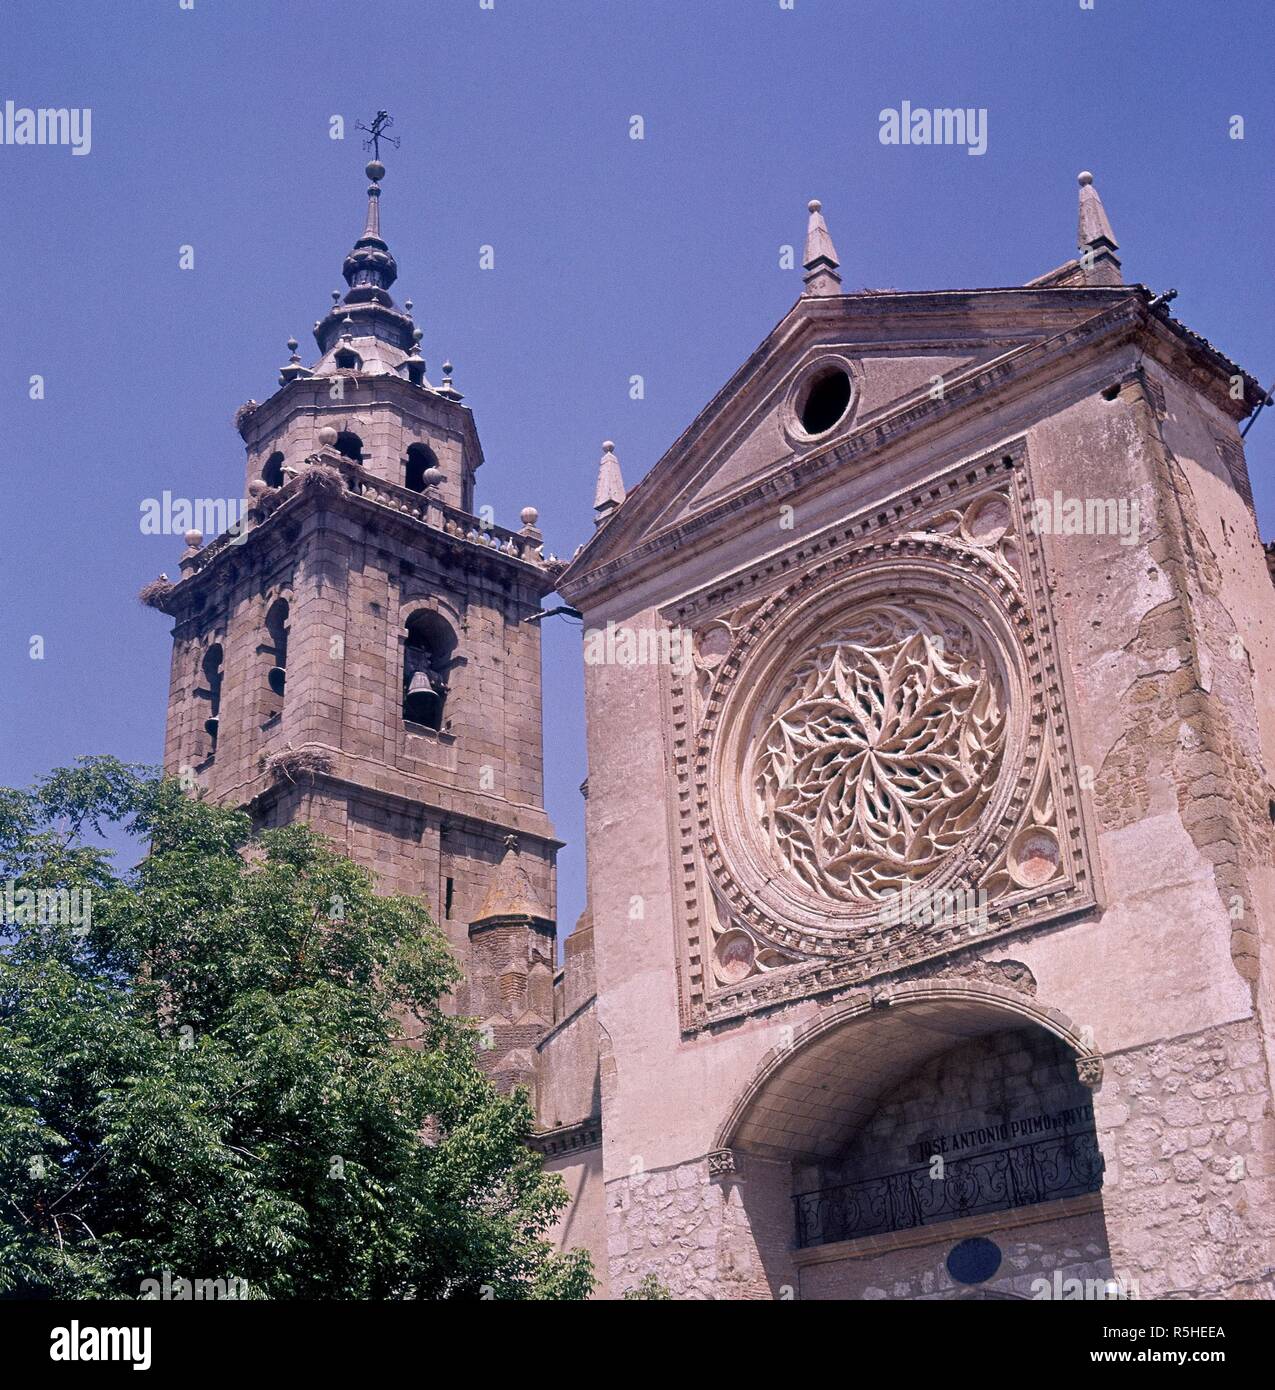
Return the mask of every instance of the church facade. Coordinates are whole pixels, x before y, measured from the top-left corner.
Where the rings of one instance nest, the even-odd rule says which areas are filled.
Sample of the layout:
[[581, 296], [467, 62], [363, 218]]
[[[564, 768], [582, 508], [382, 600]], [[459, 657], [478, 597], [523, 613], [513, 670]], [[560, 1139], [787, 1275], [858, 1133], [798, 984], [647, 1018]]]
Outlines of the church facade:
[[1259, 385], [1122, 275], [1116, 240], [1089, 175], [1081, 175], [1079, 256], [1027, 286], [925, 293], [847, 292], [821, 208], [811, 204], [804, 295], [631, 494], [604, 459], [598, 529], [558, 584], [592, 632], [607, 631], [618, 659], [587, 661], [589, 881], [595, 940], [607, 1226], [612, 1290], [654, 1272], [682, 1297], [1258, 1297], [1271, 1295], [1271, 956], [1275, 917], [1275, 600], [1258, 537], [1238, 426], [1262, 398]]
[[[240, 409], [250, 502], [245, 526], [209, 542], [190, 532], [179, 579], [145, 592], [175, 623], [166, 766], [217, 799], [250, 807], [261, 826], [307, 819], [394, 891], [424, 896], [466, 970], [453, 1006], [482, 1020], [492, 1078], [532, 1092], [547, 1166], [561, 1173], [573, 1200], [556, 1238], [591, 1249], [604, 1293], [616, 1297], [650, 1274], [684, 1298], [1270, 1297], [1272, 1224], [1272, 935], [1275, 930], [1275, 593], [1257, 531], [1239, 427], [1263, 399], [1260, 385], [1123, 275], [1115, 237], [1089, 175], [1081, 175], [1079, 256], [1025, 286], [939, 292], [847, 291], [821, 206], [811, 203], [801, 298], [637, 487], [626, 494], [613, 445], [603, 446], [592, 536], [567, 566], [545, 554], [533, 509], [505, 530], [474, 509], [481, 444], [448, 369], [432, 384], [409, 309], [390, 298], [398, 268], [379, 229], [381, 163], [372, 161], [367, 226], [344, 263], [348, 291], [314, 327], [319, 359], [305, 367], [294, 342], [274, 396]], [[557, 958], [553, 828], [543, 807], [539, 617], [554, 590], [584, 616], [589, 907]]]

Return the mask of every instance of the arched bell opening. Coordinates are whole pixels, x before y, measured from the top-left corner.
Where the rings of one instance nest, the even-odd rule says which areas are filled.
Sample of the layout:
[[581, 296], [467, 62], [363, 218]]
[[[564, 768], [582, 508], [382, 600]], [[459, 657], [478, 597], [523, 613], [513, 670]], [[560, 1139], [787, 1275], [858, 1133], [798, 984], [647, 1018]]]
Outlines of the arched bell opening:
[[285, 456], [281, 451], [274, 451], [263, 465], [261, 471], [261, 478], [269, 488], [278, 488], [282, 486], [285, 480], [284, 475]]
[[271, 719], [281, 714], [286, 688], [290, 618], [290, 608], [287, 599], [279, 598], [271, 604], [265, 616], [265, 639], [258, 651], [266, 658], [264, 701], [266, 718]]
[[456, 635], [445, 619], [432, 610], [420, 610], [410, 616], [407, 622], [404, 648], [402, 717], [405, 723], [436, 731], [445, 729], [444, 712], [449, 689], [448, 678], [455, 661]]
[[431, 449], [426, 445], [415, 443], [408, 447], [403, 463], [404, 473], [404, 487], [422, 494], [433, 480], [433, 476], [438, 470], [438, 461]]
[[220, 729], [221, 694], [224, 674], [224, 652], [221, 643], [213, 643], [206, 650], [200, 664], [202, 683], [192, 692], [204, 705], [204, 717], [202, 725], [205, 741], [202, 746], [202, 757], [209, 759], [215, 757]]
[[338, 433], [335, 443], [335, 447], [338, 452], [352, 462], [361, 464], [364, 460], [363, 442], [360, 436], [352, 431], [343, 430]]

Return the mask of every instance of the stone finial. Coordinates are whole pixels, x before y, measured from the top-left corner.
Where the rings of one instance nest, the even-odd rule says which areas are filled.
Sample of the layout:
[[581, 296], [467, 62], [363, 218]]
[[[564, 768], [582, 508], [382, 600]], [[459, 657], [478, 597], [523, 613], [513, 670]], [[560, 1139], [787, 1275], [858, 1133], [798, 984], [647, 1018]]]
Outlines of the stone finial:
[[525, 506], [520, 513], [522, 526], [519, 534], [527, 540], [529, 546], [520, 548], [519, 552], [522, 558], [535, 562], [543, 561], [543, 533], [538, 527], [539, 512], [535, 506]]
[[202, 532], [192, 528], [184, 533], [183, 539], [186, 547], [179, 560], [179, 567], [184, 578], [200, 565], [199, 557], [204, 538]]
[[841, 278], [839, 272], [839, 260], [823, 215], [821, 202], [816, 199], [808, 203], [809, 218], [803, 258], [805, 295], [832, 295], [841, 293]]
[[449, 359], [442, 364], [443, 379], [441, 384], [436, 390], [436, 394], [440, 395], [455, 402], [463, 401], [463, 396], [454, 386], [452, 374], [454, 369]]
[[594, 503], [595, 525], [600, 525], [609, 518], [625, 499], [626, 493], [618, 459], [614, 452], [615, 444], [609, 440], [603, 443]]
[[365, 227], [360, 242], [370, 242], [381, 240], [379, 209], [380, 193], [379, 183], [385, 173], [384, 166], [377, 161], [370, 161], [364, 170], [371, 182], [368, 188], [368, 207]]
[[289, 337], [287, 344], [290, 354], [288, 362], [281, 370], [279, 376], [280, 385], [285, 385], [298, 378], [309, 374], [302, 363], [298, 350], [299, 346], [298, 340], [294, 337]]
[[1086, 170], [1078, 174], [1079, 196], [1078, 245], [1086, 284], [1096, 286], [1118, 286], [1123, 283], [1120, 258], [1116, 255], [1118, 245], [1100, 197], [1093, 183], [1093, 175]]
[[412, 344], [410, 352], [403, 365], [409, 378], [415, 385], [422, 386], [427, 385], [425, 378], [426, 364], [422, 354], [421, 343], [423, 336], [423, 331], [418, 327], [412, 330]]

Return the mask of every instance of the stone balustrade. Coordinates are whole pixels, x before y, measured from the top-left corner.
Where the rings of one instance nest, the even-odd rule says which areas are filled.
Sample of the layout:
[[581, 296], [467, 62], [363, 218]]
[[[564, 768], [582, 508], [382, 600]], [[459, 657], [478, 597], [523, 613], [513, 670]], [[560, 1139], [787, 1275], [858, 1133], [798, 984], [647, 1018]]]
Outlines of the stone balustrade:
[[546, 564], [539, 532], [531, 526], [520, 532], [483, 521], [473, 515], [440, 502], [430, 491], [418, 492], [374, 477], [360, 466], [335, 453], [325, 452], [308, 456], [304, 468], [289, 478], [281, 488], [262, 493], [248, 510], [242, 527], [229, 529], [202, 547], [190, 546], [180, 561], [184, 578], [203, 569], [225, 550], [242, 542], [247, 532], [305, 487], [308, 473], [317, 466], [338, 472], [349, 492], [401, 513], [457, 539], [505, 554], [529, 564], [542, 566]]

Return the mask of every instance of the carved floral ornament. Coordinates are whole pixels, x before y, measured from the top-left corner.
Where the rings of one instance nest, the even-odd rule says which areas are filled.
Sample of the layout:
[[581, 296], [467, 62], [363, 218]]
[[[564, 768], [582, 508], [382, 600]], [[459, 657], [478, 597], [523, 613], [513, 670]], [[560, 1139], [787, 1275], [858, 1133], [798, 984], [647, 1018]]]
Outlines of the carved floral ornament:
[[744, 774], [751, 779], [756, 819], [765, 836], [769, 854], [811, 893], [839, 902], [868, 907], [935, 871], [974, 827], [991, 797], [1005, 744], [1005, 684], [994, 647], [966, 619], [930, 601], [896, 602], [884, 597], [866, 602], [788, 667], [753, 722]]
[[817, 968], [821, 980], [864, 978], [1002, 929], [1041, 900], [1074, 890], [1073, 847], [1058, 811], [1060, 756], [1039, 671], [1040, 636], [1023, 574], [1014, 482], [1002, 475], [999, 487], [981, 490], [928, 518], [921, 527], [828, 550], [779, 591], [704, 620], [694, 629], [696, 672], [686, 692], [692, 724], [685, 767], [694, 792], [686, 822], [708, 890], [689, 924], [691, 948], [707, 974], [699, 989], [781, 997]]

